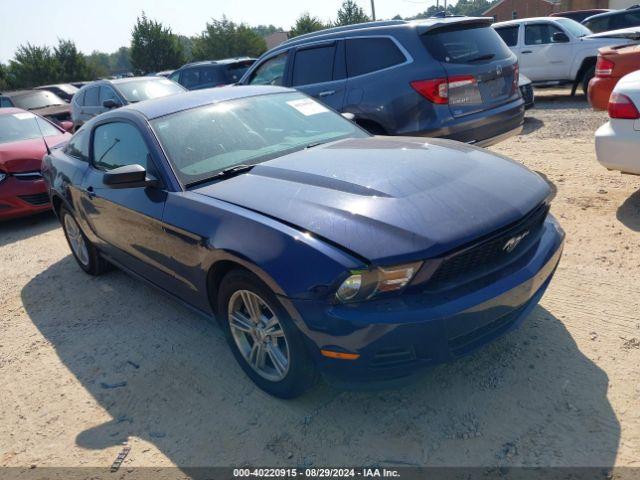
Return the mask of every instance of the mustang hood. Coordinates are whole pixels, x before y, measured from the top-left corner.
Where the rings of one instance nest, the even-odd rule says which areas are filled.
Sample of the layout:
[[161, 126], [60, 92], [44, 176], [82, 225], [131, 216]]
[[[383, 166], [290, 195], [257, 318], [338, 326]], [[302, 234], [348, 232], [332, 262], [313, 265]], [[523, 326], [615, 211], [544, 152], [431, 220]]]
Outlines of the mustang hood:
[[447, 140], [418, 138], [371, 137], [363, 139], [349, 139], [301, 151], [259, 164], [247, 173], [198, 188], [195, 192], [242, 206], [280, 220], [330, 241], [375, 263], [385, 263], [437, 256], [518, 220], [545, 200], [550, 191], [545, 181], [519, 164], [482, 149]]
[[[41, 137], [35, 139], [6, 143], [0, 143], [0, 171], [7, 173], [18, 173], [40, 171], [42, 159], [47, 150]], [[71, 137], [68, 133], [59, 135], [46, 137], [47, 144], [51, 148]]]

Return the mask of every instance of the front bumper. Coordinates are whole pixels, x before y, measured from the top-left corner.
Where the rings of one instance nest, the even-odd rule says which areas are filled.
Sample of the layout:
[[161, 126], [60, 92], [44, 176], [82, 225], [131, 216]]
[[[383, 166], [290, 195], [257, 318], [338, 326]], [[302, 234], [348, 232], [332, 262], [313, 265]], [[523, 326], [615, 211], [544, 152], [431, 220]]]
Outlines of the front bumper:
[[11, 175], [0, 183], [0, 220], [6, 220], [36, 214], [51, 209], [51, 206], [45, 183], [42, 178], [34, 179], [21, 179], [18, 177]]
[[[454, 360], [470, 353], [520, 325], [541, 298], [552, 277], [561, 256], [564, 233], [553, 217], [549, 216], [534, 252], [520, 268], [502, 277], [499, 271], [485, 286], [465, 290], [460, 288], [451, 293], [402, 295], [397, 297], [353, 304], [330, 305], [309, 301], [291, 300], [303, 320], [301, 327], [310, 343], [310, 348], [322, 373], [330, 382], [344, 385], [395, 379], [408, 376], [425, 367]], [[358, 353], [360, 357], [356, 360], [340, 360], [327, 358], [320, 354], [320, 349]]]

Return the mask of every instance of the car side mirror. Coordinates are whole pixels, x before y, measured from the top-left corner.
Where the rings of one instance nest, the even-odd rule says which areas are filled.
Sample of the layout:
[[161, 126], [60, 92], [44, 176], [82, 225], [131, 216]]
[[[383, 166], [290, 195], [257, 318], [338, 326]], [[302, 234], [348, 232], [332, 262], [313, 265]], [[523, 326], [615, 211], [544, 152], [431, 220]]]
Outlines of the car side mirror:
[[104, 101], [103, 102], [103, 107], [107, 108], [108, 109], [112, 109], [121, 107], [121, 104], [118, 102], [112, 99], [108, 99]]
[[349, 112], [344, 112], [340, 114], [344, 117], [342, 118], [344, 118], [350, 121], [354, 121], [355, 120], [355, 116], [353, 113]]
[[69, 133], [73, 133], [74, 124], [70, 121], [63, 121], [61, 122], [60, 123], [60, 127], [64, 129], [65, 131]]
[[554, 32], [552, 36], [552, 39], [553, 43], [568, 43], [570, 40], [568, 36], [565, 33], [561, 32]]
[[130, 188], [151, 187], [155, 187], [159, 185], [159, 181], [151, 175], [149, 175], [144, 167], [138, 164], [134, 164], [130, 165], [127, 165], [110, 170], [104, 173], [103, 179], [103, 183], [110, 188]]

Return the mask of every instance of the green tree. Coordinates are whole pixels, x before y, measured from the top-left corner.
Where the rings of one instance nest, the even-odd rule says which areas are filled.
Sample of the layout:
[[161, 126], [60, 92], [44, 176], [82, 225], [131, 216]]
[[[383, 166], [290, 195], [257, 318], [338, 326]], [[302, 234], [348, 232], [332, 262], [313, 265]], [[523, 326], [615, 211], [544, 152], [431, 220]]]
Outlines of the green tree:
[[88, 79], [88, 70], [85, 55], [78, 51], [74, 42], [70, 40], [59, 39], [58, 44], [54, 49], [54, 56], [58, 72], [58, 81], [65, 82], [84, 80]]
[[165, 27], [162, 23], [148, 19], [144, 12], [137, 20], [132, 32], [131, 49], [130, 53], [132, 66], [137, 71], [144, 73], [155, 72], [163, 70], [177, 68], [185, 62], [182, 46], [176, 35], [174, 35], [169, 27]]
[[192, 54], [194, 59], [199, 60], [212, 60], [240, 56], [258, 56], [266, 50], [266, 44], [264, 39], [246, 24], [237, 24], [223, 16], [221, 20], [212, 19], [211, 22], [207, 23], [206, 28], [198, 37], [194, 38]]
[[296, 23], [290, 31], [288, 36], [291, 38], [301, 35], [324, 29], [328, 27], [318, 17], [312, 16], [307, 11], [297, 18]]
[[130, 48], [124, 46], [119, 48], [116, 52], [109, 54], [109, 69], [111, 73], [120, 72], [118, 73], [130, 72], [133, 68], [130, 59]]
[[10, 88], [9, 81], [9, 75], [7, 67], [4, 64], [0, 63], [0, 92], [9, 88]]
[[111, 73], [110, 62], [110, 58], [108, 54], [101, 52], [97, 51], [93, 51], [87, 58], [88, 75], [90, 79], [97, 79], [102, 78], [107, 76]]
[[58, 81], [58, 70], [56, 60], [50, 48], [36, 46], [28, 44], [19, 46], [9, 66], [11, 76], [14, 80], [15, 86], [22, 88], [29, 88], [50, 83], [54, 83]]
[[371, 20], [369, 18], [365, 13], [363, 9], [357, 4], [355, 0], [344, 0], [340, 9], [338, 10], [336, 24], [338, 26], [348, 25], [367, 22]]
[[273, 33], [280, 31], [282, 31], [282, 28], [278, 28], [273, 25], [257, 25], [250, 28], [261, 37], [265, 37]]

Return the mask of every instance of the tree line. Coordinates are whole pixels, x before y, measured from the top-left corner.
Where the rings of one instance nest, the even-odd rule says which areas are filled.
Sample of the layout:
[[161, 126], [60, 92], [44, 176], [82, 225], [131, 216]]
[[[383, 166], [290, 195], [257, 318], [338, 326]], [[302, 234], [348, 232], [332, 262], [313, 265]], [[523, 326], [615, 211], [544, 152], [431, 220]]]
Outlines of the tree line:
[[[46, 84], [90, 80], [128, 72], [144, 74], [177, 68], [190, 61], [219, 59], [237, 56], [249, 56], [256, 57], [267, 51], [265, 36], [283, 30], [272, 25], [250, 26], [246, 24], [233, 22], [224, 16], [220, 19], [212, 19], [200, 34], [192, 37], [177, 34], [169, 27], [147, 17], [143, 11], [132, 29], [130, 45], [122, 47], [110, 54], [96, 51], [88, 55], [81, 53], [72, 40], [60, 39], [55, 47], [33, 45], [29, 43], [19, 46], [14, 55], [7, 65], [0, 64], [0, 90], [27, 88]], [[327, 28], [366, 22], [371, 20], [355, 0], [344, 0], [334, 19], [325, 21], [306, 12], [299, 16], [289, 34], [289, 38]], [[461, 15], [479, 15], [498, 0], [459, 0], [456, 4], [447, 6], [447, 13]], [[429, 17], [444, 8], [432, 6], [424, 12], [409, 19]]]

